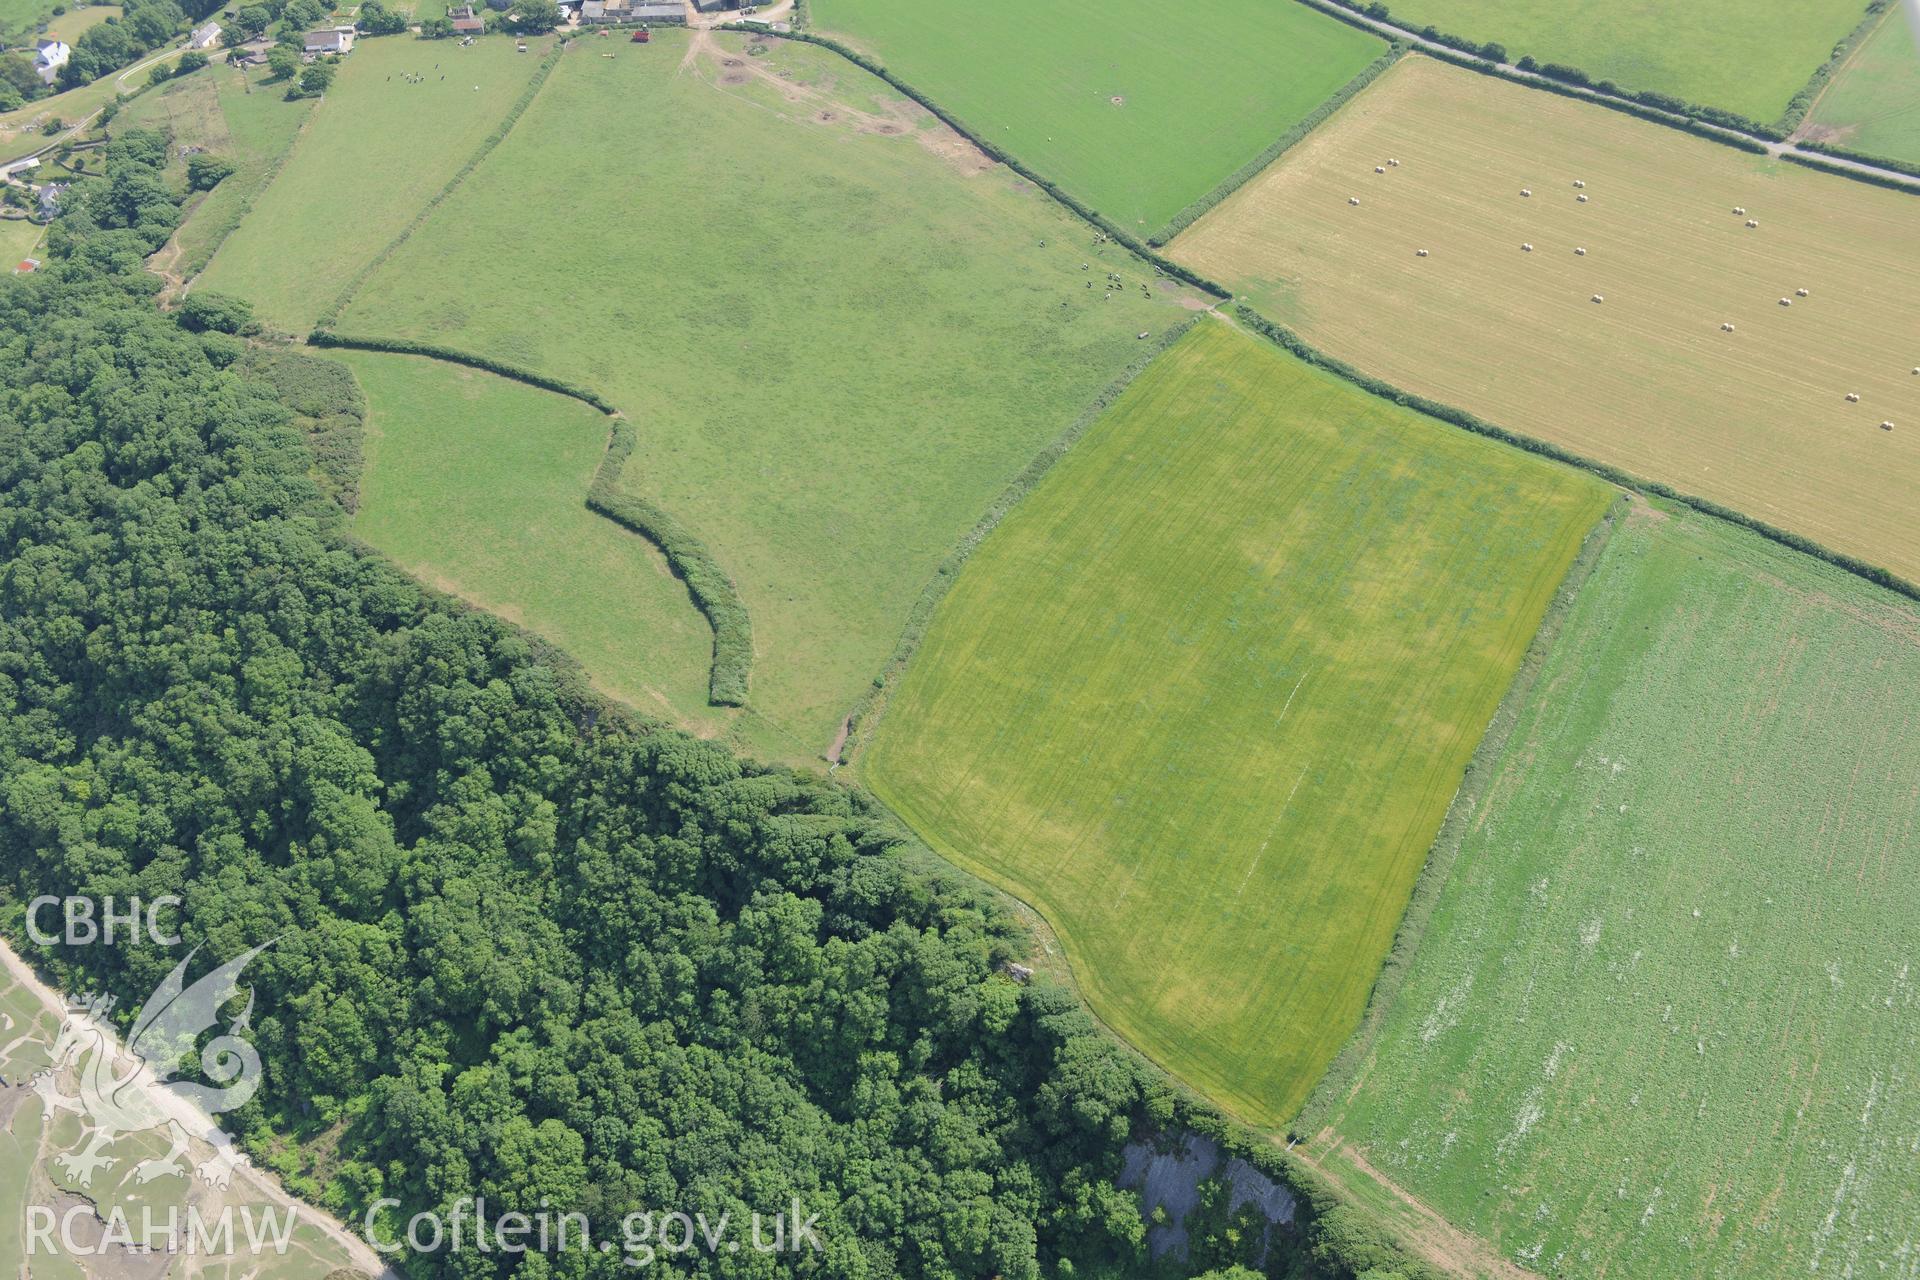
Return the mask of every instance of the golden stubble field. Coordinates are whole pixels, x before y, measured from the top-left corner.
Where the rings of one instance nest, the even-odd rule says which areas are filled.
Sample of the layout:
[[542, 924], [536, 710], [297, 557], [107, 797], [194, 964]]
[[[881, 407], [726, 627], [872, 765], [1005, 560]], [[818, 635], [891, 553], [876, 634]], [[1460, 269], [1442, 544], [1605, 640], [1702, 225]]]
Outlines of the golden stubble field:
[[1724, 504], [1917, 580], [1920, 573], [1920, 199], [1742, 153], [1613, 112], [1413, 56], [1397, 65], [1314, 135], [1175, 240], [1171, 256], [1224, 282], [1323, 349], [1401, 387], [1472, 411], [1492, 422]]

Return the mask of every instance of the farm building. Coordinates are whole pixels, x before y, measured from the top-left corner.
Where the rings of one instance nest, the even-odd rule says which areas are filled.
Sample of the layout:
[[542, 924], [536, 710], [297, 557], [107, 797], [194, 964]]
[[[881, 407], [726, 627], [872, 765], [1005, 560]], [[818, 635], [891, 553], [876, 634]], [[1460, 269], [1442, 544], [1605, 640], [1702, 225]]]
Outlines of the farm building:
[[304, 38], [304, 52], [312, 54], [345, 54], [351, 51], [356, 33], [355, 27], [349, 24], [309, 31]]
[[451, 25], [454, 33], [468, 35], [485, 33], [485, 20], [472, 16], [453, 18]]
[[188, 49], [203, 50], [211, 48], [218, 42], [223, 30], [218, 22], [210, 21], [196, 28], [190, 33], [187, 44]]
[[26, 258], [20, 261], [14, 269], [14, 274], [29, 274], [38, 269], [40, 265], [39, 259]]
[[667, 0], [585, 0], [580, 11], [580, 19], [583, 24], [621, 26], [641, 23], [658, 24], [683, 23], [685, 19], [685, 9], [680, 3]]

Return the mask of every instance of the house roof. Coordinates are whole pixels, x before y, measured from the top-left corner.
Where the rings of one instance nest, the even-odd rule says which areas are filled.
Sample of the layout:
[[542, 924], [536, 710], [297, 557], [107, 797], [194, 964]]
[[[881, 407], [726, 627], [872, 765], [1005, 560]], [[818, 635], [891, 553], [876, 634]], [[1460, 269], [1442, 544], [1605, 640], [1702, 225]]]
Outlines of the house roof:
[[476, 17], [453, 19], [452, 26], [456, 32], [483, 32], [485, 28], [484, 20]]

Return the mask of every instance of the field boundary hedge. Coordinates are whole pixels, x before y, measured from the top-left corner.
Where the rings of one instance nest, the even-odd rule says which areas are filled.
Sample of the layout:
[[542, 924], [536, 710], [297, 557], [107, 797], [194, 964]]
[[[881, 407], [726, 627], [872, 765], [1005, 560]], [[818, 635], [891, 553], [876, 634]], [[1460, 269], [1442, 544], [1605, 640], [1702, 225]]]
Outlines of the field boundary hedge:
[[707, 619], [714, 634], [708, 701], [719, 706], [745, 705], [753, 654], [750, 618], [736, 588], [703, 542], [676, 518], [648, 501], [617, 490], [618, 479], [638, 437], [613, 404], [595, 391], [509, 362], [415, 340], [360, 337], [316, 329], [306, 340], [311, 346], [426, 357], [483, 371], [586, 403], [614, 420], [608, 447], [588, 489], [587, 508], [653, 543], [665, 557], [672, 572], [685, 583], [696, 606]]
[[1766, 145], [1734, 128], [1621, 97], [1609, 95], [1596, 88], [1548, 78], [1531, 77], [1480, 58], [1450, 50], [1422, 48], [1413, 51], [1444, 62], [1525, 88], [1546, 92], [1578, 102], [1594, 105], [1750, 154], [1767, 155], [1772, 153]]
[[832, 38], [797, 30], [783, 33], [764, 31], [729, 22], [720, 29], [771, 38], [784, 39], [816, 45], [830, 50], [915, 101], [989, 157], [1035, 185], [1059, 203], [1123, 247], [1164, 274], [1180, 280], [1222, 301], [1232, 298], [1231, 292], [1216, 282], [1162, 256], [1155, 249], [967, 126], [952, 112], [875, 61]]
[[[1782, 153], [1781, 159], [1817, 172], [1849, 179], [1869, 185], [1910, 195], [1920, 195], [1920, 187], [1893, 176], [1826, 163], [1817, 156], [1788, 151]], [[1877, 160], [1861, 161], [1881, 166], [1884, 162]], [[1920, 176], [1920, 170], [1915, 170], [1915, 176]], [[1848, 160], [1855, 157], [1842, 156]]]
[[1810, 556], [1909, 599], [1920, 601], [1920, 586], [1884, 568], [1827, 547], [1807, 537], [1777, 527], [1705, 498], [1693, 495], [1548, 442], [1494, 425], [1467, 411], [1402, 390], [1316, 348], [1288, 328], [1270, 320], [1242, 302], [1235, 305], [1241, 321], [1252, 330], [1306, 362], [1326, 370], [1375, 395], [1447, 423], [1588, 472], [1627, 490], [1658, 496], [1747, 529], [1774, 542]]
[[714, 635], [708, 701], [719, 706], [743, 706], [746, 701], [753, 657], [753, 644], [749, 614], [731, 578], [725, 573], [704, 543], [675, 517], [649, 501], [617, 489], [620, 476], [637, 443], [637, 435], [628, 421], [615, 419], [609, 444], [588, 491], [588, 508], [656, 544], [676, 575], [685, 583], [694, 602], [707, 619]]
[[441, 189], [425, 203], [392, 240], [360, 268], [315, 323], [316, 331], [330, 329], [359, 290], [399, 249], [424, 222], [471, 174], [510, 133], [520, 117], [531, 104], [567, 48], [568, 41], [561, 37], [543, 58], [526, 86], [496, 126]]
[[1892, 6], [1892, 0], [1869, 0], [1865, 14], [1860, 22], [1843, 40], [1836, 44], [1828, 59], [1815, 70], [1806, 82], [1795, 94], [1775, 126], [1785, 138], [1798, 129], [1836, 72], [1885, 19]]
[[[193, 283], [206, 269], [225, 242], [251, 213], [259, 198], [274, 184], [289, 159], [304, 139], [313, 119], [313, 107], [309, 106], [307, 113], [286, 148], [270, 162], [258, 186], [243, 200], [226, 227], [218, 234], [203, 260], [192, 263], [191, 271], [185, 270], [186, 264], [182, 262], [180, 291], [183, 296], [190, 291]], [[203, 193], [193, 212], [197, 213], [210, 192]], [[177, 244], [179, 231], [187, 221], [183, 217], [181, 225], [175, 229], [174, 240]]]
[[[1522, 72], [1531, 72], [1549, 82], [1585, 89], [1604, 98], [1654, 109], [1701, 123], [1782, 142], [1788, 134], [1774, 125], [1767, 125], [1740, 114], [1651, 90], [1629, 90], [1607, 79], [1595, 80], [1581, 68], [1557, 63], [1540, 63], [1529, 55], [1523, 55], [1511, 64]], [[1387, 24], [1484, 65], [1507, 62], [1508, 52], [1499, 41], [1473, 42], [1429, 24], [1419, 28], [1403, 26], [1380, 0], [1299, 0], [1332, 16], [1342, 16], [1342, 10]], [[1541, 82], [1523, 78], [1522, 83], [1538, 86]], [[1425, 52], [1438, 54], [1439, 50], [1421, 49]]]
[[[1209, 192], [1183, 209], [1161, 228], [1147, 237], [1146, 243], [1157, 248], [1165, 246], [1182, 231], [1263, 171], [1306, 137], [1401, 58], [1409, 48], [1403, 42], [1392, 41], [1387, 50], [1258, 155], [1236, 170]], [[1378, 35], [1368, 27], [1369, 34]]]
[[999, 495], [966, 535], [948, 552], [910, 610], [899, 642], [868, 690], [848, 713], [837, 759], [829, 759], [829, 764], [845, 764], [883, 710], [889, 693], [923, 641], [934, 614], [968, 560], [983, 541], [1073, 447], [1149, 365], [1201, 321], [1202, 315], [1194, 314], [1165, 332], [1148, 350], [1128, 364], [1079, 414], [1062, 433], [1045, 446]]
[[1376, 977], [1360, 1022], [1310, 1094], [1290, 1127], [1295, 1137], [1308, 1138], [1329, 1126], [1345, 1096], [1350, 1092], [1401, 989], [1427, 931], [1435, 907], [1450, 878], [1467, 831], [1491, 785], [1497, 765], [1518, 722], [1522, 706], [1531, 695], [1577, 597], [1594, 570], [1633, 497], [1621, 494], [1589, 531], [1559, 585], [1517, 669], [1465, 769], [1412, 892], [1389, 951]]
[[579, 400], [610, 416], [618, 415], [619, 409], [595, 391], [513, 363], [436, 344], [406, 339], [378, 338], [343, 334], [324, 329], [315, 329], [306, 339], [309, 345], [325, 348], [352, 349], [380, 353], [422, 356], [473, 368]]
[[[1920, 179], [1920, 165], [1909, 161], [1897, 160], [1823, 142], [1809, 140], [1794, 144], [1802, 151], [1820, 154], [1871, 165]], [[1899, 189], [1912, 191], [1916, 189], [1909, 185], [1900, 185]]]

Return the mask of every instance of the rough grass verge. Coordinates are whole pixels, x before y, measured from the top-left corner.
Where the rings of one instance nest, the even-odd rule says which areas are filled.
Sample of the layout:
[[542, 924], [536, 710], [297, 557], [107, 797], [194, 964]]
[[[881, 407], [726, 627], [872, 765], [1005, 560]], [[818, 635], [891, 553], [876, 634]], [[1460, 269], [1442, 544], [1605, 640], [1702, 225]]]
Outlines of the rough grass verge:
[[607, 450], [591, 484], [586, 504], [590, 509], [654, 542], [661, 550], [675, 574], [684, 581], [695, 603], [711, 624], [714, 639], [709, 699], [716, 706], [742, 706], [746, 702], [753, 655], [750, 616], [733, 583], [701, 540], [666, 511], [637, 496], [619, 491], [619, 476], [637, 444], [637, 436], [628, 422], [615, 420]]
[[1411, 967], [1456, 860], [1465, 835], [1494, 778], [1496, 766], [1581, 589], [1593, 571], [1632, 498], [1623, 494], [1589, 533], [1556, 592], [1536, 634], [1470, 760], [1417, 881], [1391, 947], [1374, 984], [1359, 1025], [1289, 1126], [1293, 1136], [1304, 1141], [1321, 1131], [1357, 1079]]
[[1342, 106], [1374, 81], [1408, 51], [1408, 46], [1395, 40], [1389, 49], [1261, 153], [1231, 174], [1211, 191], [1179, 212], [1163, 227], [1147, 237], [1147, 244], [1156, 248], [1163, 247], [1188, 226], [1264, 170], [1328, 119]]
[[1127, 366], [1089, 403], [1062, 434], [1041, 451], [999, 496], [970, 531], [941, 562], [911, 610], [897, 646], [867, 692], [846, 717], [844, 734], [831, 764], [846, 764], [885, 706], [886, 697], [923, 642], [934, 613], [974, 551], [1001, 522], [1159, 355], [1180, 339], [1202, 319], [1196, 314], [1165, 332], [1150, 349]]
[[1375, 395], [1469, 431], [1496, 439], [1527, 451], [1572, 465], [1627, 489], [1656, 495], [1751, 530], [1774, 542], [1813, 557], [1908, 598], [1920, 601], [1920, 586], [1880, 567], [1704, 498], [1689, 494], [1539, 439], [1496, 426], [1467, 411], [1402, 390], [1314, 347], [1292, 330], [1265, 317], [1246, 304], [1238, 303], [1235, 307], [1241, 321], [1251, 329], [1310, 364], [1323, 368]]

